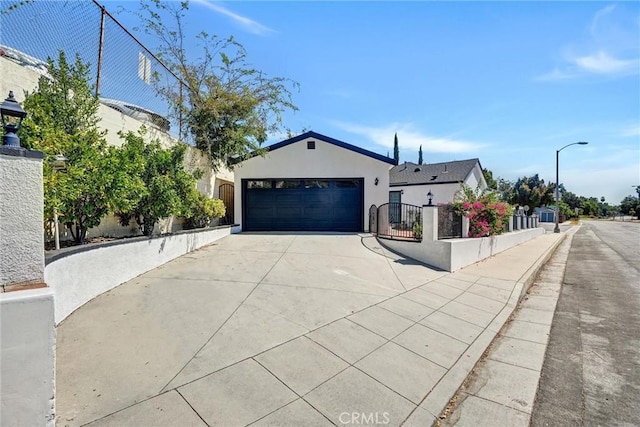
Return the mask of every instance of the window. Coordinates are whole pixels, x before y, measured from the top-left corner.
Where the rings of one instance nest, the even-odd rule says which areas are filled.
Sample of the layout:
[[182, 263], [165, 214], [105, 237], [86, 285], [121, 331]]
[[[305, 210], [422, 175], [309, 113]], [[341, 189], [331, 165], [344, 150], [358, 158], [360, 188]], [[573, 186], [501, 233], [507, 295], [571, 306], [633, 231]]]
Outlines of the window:
[[300, 188], [301, 186], [301, 181], [299, 180], [277, 180], [276, 183], [275, 188], [280, 189], [285, 189]]
[[316, 146], [315, 148], [315, 141], [307, 141], [307, 149], [311, 150], [315, 150]]
[[305, 188], [309, 189], [310, 188], [329, 188], [329, 185], [330, 181], [328, 180], [305, 180]]
[[271, 189], [272, 187], [272, 181], [270, 180], [248, 180], [246, 188], [249, 189]]
[[339, 180], [335, 180], [335, 184], [337, 188], [358, 188], [360, 183], [361, 182], [357, 179], [343, 179]]

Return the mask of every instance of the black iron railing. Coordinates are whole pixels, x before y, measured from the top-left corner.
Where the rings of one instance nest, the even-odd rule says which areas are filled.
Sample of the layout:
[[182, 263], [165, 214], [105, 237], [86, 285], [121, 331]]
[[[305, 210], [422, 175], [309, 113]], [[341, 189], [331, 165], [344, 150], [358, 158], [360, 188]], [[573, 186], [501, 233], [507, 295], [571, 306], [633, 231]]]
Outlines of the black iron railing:
[[395, 239], [422, 240], [422, 207], [413, 205], [398, 203], [386, 203], [377, 208], [377, 233], [379, 237], [383, 237]]
[[438, 205], [438, 239], [462, 238], [462, 216], [456, 212], [453, 205], [447, 204], [447, 205]]

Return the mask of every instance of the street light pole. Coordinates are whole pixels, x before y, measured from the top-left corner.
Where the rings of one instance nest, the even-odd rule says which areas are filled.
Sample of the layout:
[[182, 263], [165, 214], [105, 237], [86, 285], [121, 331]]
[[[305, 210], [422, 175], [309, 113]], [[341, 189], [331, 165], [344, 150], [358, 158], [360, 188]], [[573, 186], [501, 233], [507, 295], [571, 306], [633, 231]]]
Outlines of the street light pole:
[[559, 222], [559, 203], [560, 199], [559, 194], [559, 153], [564, 149], [570, 146], [575, 145], [587, 145], [588, 142], [582, 141], [568, 144], [556, 151], [556, 175], [555, 198], [555, 224], [554, 233], [560, 233]]

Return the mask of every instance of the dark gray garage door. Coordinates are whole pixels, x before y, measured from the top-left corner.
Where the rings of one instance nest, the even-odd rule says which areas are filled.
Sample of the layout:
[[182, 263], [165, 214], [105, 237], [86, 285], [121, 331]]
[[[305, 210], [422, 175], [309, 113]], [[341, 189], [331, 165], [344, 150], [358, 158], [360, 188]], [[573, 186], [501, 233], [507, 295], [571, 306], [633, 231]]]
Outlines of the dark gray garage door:
[[247, 231], [337, 231], [350, 232], [363, 230], [363, 200], [364, 182], [363, 178], [345, 179], [248, 179], [242, 181], [243, 207], [243, 229]]

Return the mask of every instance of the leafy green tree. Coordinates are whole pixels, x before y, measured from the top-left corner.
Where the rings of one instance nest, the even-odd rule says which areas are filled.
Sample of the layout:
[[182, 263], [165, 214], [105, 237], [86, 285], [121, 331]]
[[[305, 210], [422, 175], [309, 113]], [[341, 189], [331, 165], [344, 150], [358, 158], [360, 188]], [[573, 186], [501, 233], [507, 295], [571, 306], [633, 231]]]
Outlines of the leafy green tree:
[[539, 178], [538, 174], [528, 177], [519, 178], [514, 184], [509, 197], [509, 202], [515, 205], [523, 206], [528, 205], [532, 212], [535, 207], [545, 206], [554, 203], [554, 186], [547, 185], [543, 180]]
[[136, 222], [141, 232], [149, 237], [153, 232], [155, 225], [160, 219], [173, 215], [188, 216], [191, 212], [197, 178], [201, 176], [201, 172], [189, 173], [184, 168], [184, 160], [186, 149], [185, 144], [177, 144], [168, 149], [163, 149], [157, 140], [146, 144], [143, 138], [144, 130], [136, 134], [132, 132], [122, 135], [124, 142], [119, 153], [121, 164], [137, 164], [136, 170], [130, 172], [143, 183], [137, 201], [128, 208], [115, 212], [122, 226], [128, 226], [132, 220]]
[[630, 211], [635, 209], [638, 204], [640, 204], [640, 202], [639, 198], [632, 195], [628, 195], [621, 201], [620, 206], [620, 212], [623, 214], [627, 215], [631, 215]]
[[508, 201], [510, 197], [513, 190], [513, 184], [508, 180], [502, 178], [498, 178], [496, 182], [496, 192], [501, 200]]
[[166, 85], [156, 78], [156, 86], [161, 94], [172, 104], [175, 113], [185, 117], [188, 130], [195, 140], [196, 146], [208, 154], [213, 169], [217, 170], [221, 164], [231, 168], [238, 161], [249, 157], [254, 153], [263, 153], [261, 146], [269, 135], [283, 130], [282, 115], [287, 110], [298, 110], [293, 103], [291, 89], [298, 87], [297, 83], [283, 77], [271, 77], [249, 65], [244, 47], [232, 38], [223, 39], [202, 32], [196, 37], [203, 51], [195, 58], [189, 58], [185, 47], [187, 39], [185, 18], [189, 8], [188, 0], [178, 3], [155, 1], [141, 1], [138, 16], [146, 33], [155, 37], [158, 43], [157, 53], [160, 58], [182, 81], [184, 85]]
[[422, 145], [420, 145], [419, 149], [418, 164], [421, 165], [423, 164], [423, 156]]
[[399, 163], [399, 149], [397, 133], [394, 136], [394, 155], [395, 165], [398, 165]]
[[[130, 177], [130, 170], [122, 169], [117, 161], [115, 147], [108, 147], [104, 139], [104, 134], [97, 129], [99, 101], [89, 80], [89, 65], [82, 62], [78, 54], [74, 63], [69, 63], [64, 52], [60, 51], [57, 63], [48, 58], [48, 70], [50, 77], [41, 77], [34, 92], [25, 94], [24, 108], [30, 113], [23, 122], [21, 137], [24, 147], [42, 151], [45, 155], [43, 170], [45, 209], [45, 218], [51, 219], [55, 209], [59, 214], [62, 223], [66, 225], [77, 243], [84, 243], [88, 229], [97, 226], [106, 215], [114, 210], [127, 208], [136, 197], [141, 184]], [[54, 168], [55, 159], [61, 156], [66, 159], [63, 171], [58, 169], [63, 165]]]
[[581, 208], [582, 206], [581, 205], [582, 201], [580, 196], [578, 196], [574, 193], [569, 191], [563, 191], [561, 194], [561, 200], [568, 205], [570, 209], [574, 210], [577, 208]]
[[595, 217], [599, 217], [602, 213], [598, 199], [594, 197], [589, 198], [584, 198], [582, 201], [581, 206], [584, 215]]
[[493, 178], [493, 174], [492, 171], [487, 169], [488, 168], [483, 168], [482, 171], [486, 182], [489, 189], [496, 190], [498, 189], [498, 185], [497, 181]]

